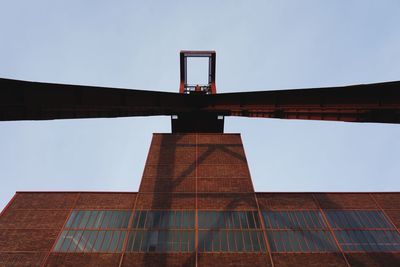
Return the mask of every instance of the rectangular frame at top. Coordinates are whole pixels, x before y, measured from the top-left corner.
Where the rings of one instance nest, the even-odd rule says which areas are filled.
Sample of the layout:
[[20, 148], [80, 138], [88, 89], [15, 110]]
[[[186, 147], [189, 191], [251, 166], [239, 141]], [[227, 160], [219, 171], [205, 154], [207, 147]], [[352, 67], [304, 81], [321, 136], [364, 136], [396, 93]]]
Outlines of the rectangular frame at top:
[[188, 88], [187, 79], [187, 58], [190, 57], [208, 57], [209, 59], [208, 81], [209, 83], [208, 85], [211, 89], [211, 94], [215, 94], [216, 92], [215, 80], [216, 70], [216, 52], [214, 51], [181, 51], [180, 54], [180, 93], [185, 93], [187, 86]]

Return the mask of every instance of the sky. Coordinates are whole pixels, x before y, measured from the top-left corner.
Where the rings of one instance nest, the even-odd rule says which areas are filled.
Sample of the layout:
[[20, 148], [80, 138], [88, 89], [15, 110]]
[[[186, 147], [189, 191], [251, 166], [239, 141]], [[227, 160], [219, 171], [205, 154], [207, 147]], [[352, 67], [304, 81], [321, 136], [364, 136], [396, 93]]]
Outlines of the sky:
[[[0, 77], [42, 82], [74, 84], [178, 92], [179, 82], [179, 50], [215, 50], [217, 54], [217, 92], [256, 91], [335, 86], [400, 80], [400, 1], [381, 0], [291, 1], [287, 0], [267, 1], [169, 1], [35, 0], [0, 0]], [[225, 119], [225, 133], [241, 133], [253, 181], [256, 191], [274, 192], [341, 191], [400, 191], [400, 125], [386, 124], [304, 121], [229, 117]], [[137, 191], [153, 133], [170, 133], [170, 117], [161, 117], [7, 122], [0, 122], [0, 210], [4, 207], [16, 191]], [[194, 64], [193, 75], [201, 75], [200, 64]]]

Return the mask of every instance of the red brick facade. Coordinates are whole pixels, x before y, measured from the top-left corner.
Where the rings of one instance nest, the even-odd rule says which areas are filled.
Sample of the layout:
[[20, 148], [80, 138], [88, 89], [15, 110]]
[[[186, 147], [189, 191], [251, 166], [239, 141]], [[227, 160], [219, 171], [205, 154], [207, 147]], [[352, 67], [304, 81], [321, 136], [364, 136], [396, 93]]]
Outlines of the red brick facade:
[[269, 210], [308, 210], [365, 209], [382, 210], [385, 214], [398, 229], [400, 222], [400, 193], [255, 193], [253, 187], [240, 135], [236, 134], [154, 134], [140, 187], [138, 193], [42, 192], [18, 192], [2, 213], [0, 219], [0, 266], [273, 266], [277, 267], [286, 266], [400, 266], [400, 253], [302, 253], [271, 253], [268, 247], [264, 253], [129, 253], [55, 253], [52, 249], [72, 209], [137, 210], [143, 209], [156, 210]]

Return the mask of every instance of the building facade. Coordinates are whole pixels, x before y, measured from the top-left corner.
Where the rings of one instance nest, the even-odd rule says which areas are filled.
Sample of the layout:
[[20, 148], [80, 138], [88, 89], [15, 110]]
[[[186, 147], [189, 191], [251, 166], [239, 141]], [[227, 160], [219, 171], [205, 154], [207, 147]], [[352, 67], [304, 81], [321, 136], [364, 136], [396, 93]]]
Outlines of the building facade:
[[400, 266], [400, 193], [259, 193], [254, 190], [240, 134], [154, 134], [138, 192], [127, 193], [95, 192], [17, 192], [2, 213], [0, 219], [0, 266], [274, 266]]

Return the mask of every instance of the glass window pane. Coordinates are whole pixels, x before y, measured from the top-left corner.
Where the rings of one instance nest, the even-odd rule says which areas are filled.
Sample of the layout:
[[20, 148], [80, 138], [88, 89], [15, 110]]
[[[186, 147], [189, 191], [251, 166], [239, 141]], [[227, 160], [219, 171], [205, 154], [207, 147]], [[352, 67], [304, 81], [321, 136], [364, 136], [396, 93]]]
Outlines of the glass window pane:
[[295, 230], [306, 229], [323, 229], [327, 227], [323, 220], [322, 215], [319, 211], [263, 211], [262, 213], [264, 222], [267, 229], [291, 229]]
[[100, 228], [102, 222], [105, 214], [105, 211], [100, 211], [99, 210], [98, 215], [93, 225], [93, 228]]
[[76, 214], [75, 218], [71, 224], [70, 228], [77, 228], [80, 222], [83, 215], [83, 212], [82, 211], [78, 211]]
[[303, 230], [299, 231], [287, 230], [282, 230], [280, 231], [269, 231], [267, 232], [270, 245], [272, 251], [277, 252], [310, 252], [333, 251], [338, 251], [332, 237], [329, 231], [315, 230]]
[[182, 231], [173, 231], [173, 247], [172, 251], [178, 252], [181, 251], [181, 235]]
[[60, 251], [61, 246], [64, 241], [66, 236], [68, 232], [69, 231], [62, 231], [61, 235], [60, 235], [58, 240], [54, 248], [54, 251]]
[[191, 230], [190, 232], [189, 230], [189, 251], [194, 251], [195, 249], [195, 231]]
[[234, 252], [237, 251], [235, 240], [234, 231], [227, 231], [228, 238], [228, 242], [229, 250], [230, 252]]
[[264, 252], [266, 251], [266, 246], [264, 237], [263, 232], [259, 231], [258, 234], [258, 238], [260, 246], [261, 251]]
[[98, 231], [89, 231], [88, 230], [89, 234], [88, 240], [84, 248], [84, 252], [88, 252], [92, 251], [98, 234]]
[[380, 211], [368, 211], [358, 210], [354, 211], [350, 210], [344, 211], [325, 211], [328, 220], [334, 228], [354, 229], [377, 228], [393, 228], [393, 227], [386, 218], [384, 214]]
[[257, 252], [261, 251], [258, 237], [258, 231], [251, 231], [250, 234], [251, 234], [252, 244], [253, 250]]
[[86, 226], [86, 228], [94, 228], [94, 226], [96, 219], [98, 215], [98, 211], [92, 211], [91, 210], [90, 215], [88, 222]]
[[339, 243], [345, 251], [371, 251], [375, 252], [384, 251], [400, 251], [400, 249], [398, 246], [400, 243], [400, 236], [397, 231], [389, 230], [338, 230], [334, 232], [337, 238]]
[[144, 237], [142, 243], [142, 251], [156, 251], [157, 247], [159, 232], [160, 231], [147, 231], [145, 232], [144, 233]]
[[182, 212], [180, 211], [176, 211], [175, 216], [175, 222], [174, 227], [177, 229], [181, 229], [182, 227]]
[[[138, 224], [137, 228], [141, 229], [145, 228], [146, 219], [147, 215], [147, 211], [141, 211], [138, 218]], [[148, 229], [148, 222], [146, 226]]]
[[[164, 245], [162, 250], [165, 251], [165, 250], [169, 252], [173, 251], [174, 247], [174, 239], [175, 235], [173, 230], [167, 230], [169, 231], [165, 231], [165, 241], [166, 245]], [[169, 222], [171, 222], [170, 220]]]
[[298, 251], [303, 252], [310, 252], [311, 250], [306, 239], [305, 235], [305, 231], [294, 231], [294, 235], [298, 243]]
[[213, 231], [209, 233], [212, 233], [213, 245], [213, 251], [219, 252], [220, 250], [220, 238], [219, 231]]
[[[203, 211], [198, 211], [198, 225], [199, 229], [205, 229], [206, 227], [205, 222], [206, 224], [206, 220], [205, 216], [207, 214]], [[184, 218], [186, 219], [186, 215]], [[182, 225], [186, 225], [185, 223]]]
[[160, 211], [160, 220], [158, 226], [159, 224], [159, 228], [165, 229], [168, 228], [169, 214], [169, 212], [162, 211], [161, 213]]
[[100, 251], [100, 250], [103, 240], [106, 231], [102, 230], [103, 231], [98, 231], [97, 239], [96, 240], [95, 244], [93, 248], [93, 251], [96, 252]]
[[74, 252], [81, 238], [83, 231], [79, 230], [77, 231], [75, 231], [75, 233], [71, 241], [71, 244], [68, 250], [70, 252]]
[[[113, 231], [112, 234], [110, 244], [108, 251], [111, 252], [115, 252], [117, 245], [120, 234], [121, 231]], [[128, 248], [127, 248], [128, 251], [130, 249]], [[129, 245], [127, 246], [129, 247]]]
[[109, 245], [110, 247], [111, 240], [113, 233], [113, 231], [106, 231], [105, 236], [104, 234], [103, 242], [101, 246], [100, 251], [104, 252], [108, 251]]
[[90, 215], [90, 211], [81, 211], [82, 213], [82, 217], [78, 226], [76, 227], [81, 229], [85, 228], [88, 222]]
[[70, 228], [74, 220], [77, 213], [77, 211], [73, 210], [75, 211], [72, 211], [65, 226], [66, 228]]
[[280, 245], [281, 243], [276, 241], [277, 235], [277, 231], [268, 231], [267, 234], [267, 236], [269, 243], [271, 251], [274, 252], [281, 251]]
[[316, 241], [314, 238], [315, 237], [314, 234], [315, 231], [304, 231], [304, 236], [308, 246], [311, 252], [318, 251], [319, 251], [317, 246]]
[[226, 211], [222, 213], [224, 214], [223, 215], [225, 223], [225, 228], [229, 229], [233, 228], [233, 224], [232, 220], [231, 213], [230, 211]]
[[221, 246], [220, 250], [224, 252], [228, 251], [227, 236], [227, 231], [225, 230], [221, 230], [220, 233], [220, 238]]
[[265, 212], [267, 211], [263, 211], [261, 212], [264, 223], [264, 225], [266, 229], [271, 228], [271, 226], [270, 222], [269, 217], [268, 217], [270, 213]]
[[135, 238], [137, 231], [131, 231], [130, 233], [129, 231], [128, 240], [128, 241], [126, 249], [128, 251], [133, 251], [133, 247]]
[[143, 231], [134, 231], [135, 235], [132, 235], [132, 240], [133, 238], [132, 244], [133, 242], [132, 250], [137, 252], [142, 251], [141, 249], [141, 245], [143, 237]]
[[135, 211], [134, 213], [133, 222], [132, 220], [132, 225], [131, 227], [135, 229], [135, 228], [139, 228], [139, 227], [140, 211]]
[[237, 212], [232, 212], [233, 224], [234, 229], [239, 229], [241, 228], [240, 224], [240, 220], [239, 213]]
[[249, 227], [246, 214], [245, 212], [239, 212], [239, 213], [241, 224], [242, 229], [248, 229]]
[[174, 211], [170, 211], [169, 214], [169, 223], [168, 227], [171, 228], [175, 228], [176, 230], [175, 217], [175, 213]]
[[290, 243], [288, 236], [288, 232], [290, 231], [279, 231], [282, 242], [282, 246], [284, 247], [284, 252], [290, 252], [292, 251]]
[[[151, 231], [140, 231], [142, 234], [142, 238], [140, 247], [140, 251], [145, 252], [149, 251], [149, 239], [151, 236]], [[155, 250], [155, 247], [152, 247], [153, 250]]]
[[126, 231], [122, 231], [121, 230], [119, 239], [118, 241], [117, 252], [121, 252], [122, 251], [122, 247], [125, 239], [126, 233]]
[[301, 248], [299, 238], [298, 232], [300, 231], [288, 231], [288, 237], [290, 241], [291, 246], [291, 250], [296, 252], [301, 251], [302, 251]]
[[151, 228], [152, 229], [160, 229], [161, 227], [162, 219], [163, 215], [162, 211], [148, 211], [148, 214], [147, 214], [150, 224], [148, 224]]
[[111, 211], [111, 218], [109, 223], [108, 228], [117, 228], [118, 222], [120, 220], [119, 215], [120, 217], [120, 211]]
[[109, 224], [111, 220], [112, 214], [112, 212], [110, 211], [105, 211], [103, 220], [100, 228], [109, 228]]
[[211, 211], [209, 212], [208, 213], [208, 220], [206, 222], [206, 227], [209, 228], [213, 229], [217, 228], [217, 212]]
[[251, 229], [252, 229], [256, 228], [253, 216], [253, 212], [251, 211], [247, 211], [246, 214], [248, 221], [250, 230]]
[[205, 251], [210, 252], [212, 251], [212, 232], [210, 231], [204, 231], [204, 243]]
[[261, 227], [259, 218], [259, 214], [258, 211], [254, 211], [253, 214], [254, 219], [255, 223], [255, 228], [260, 229]]
[[[181, 234], [181, 250], [179, 251], [185, 252], [189, 251], [189, 238], [188, 231], [182, 231]], [[201, 243], [200, 242], [203, 242], [203, 239], [201, 239], [201, 235], [200, 234], [204, 231], [199, 231], [199, 245], [199, 247]]]
[[127, 211], [117, 211], [116, 220], [113, 227], [115, 228], [119, 228], [119, 229], [123, 228], [127, 228], [129, 221], [131, 212]]
[[237, 247], [237, 251], [241, 252], [244, 251], [244, 246], [243, 242], [242, 231], [237, 231], [233, 232], [235, 233], [235, 238]]
[[86, 244], [88, 242], [91, 232], [91, 231], [86, 230], [84, 231], [83, 232], [83, 233], [78, 245], [77, 244], [76, 251], [77, 252], [83, 252]]
[[252, 251], [252, 249], [250, 233], [249, 231], [242, 231], [243, 236], [244, 244], [245, 251], [250, 252]]
[[123, 228], [128, 228], [129, 221], [131, 216], [131, 212], [129, 211], [125, 211], [123, 217], [124, 215], [124, 220], [123, 218], [122, 223], [120, 227]]
[[76, 231], [75, 230], [71, 230], [67, 232], [65, 236], [64, 241], [61, 246], [60, 251], [63, 252], [67, 252], [72, 241], [72, 239]]

